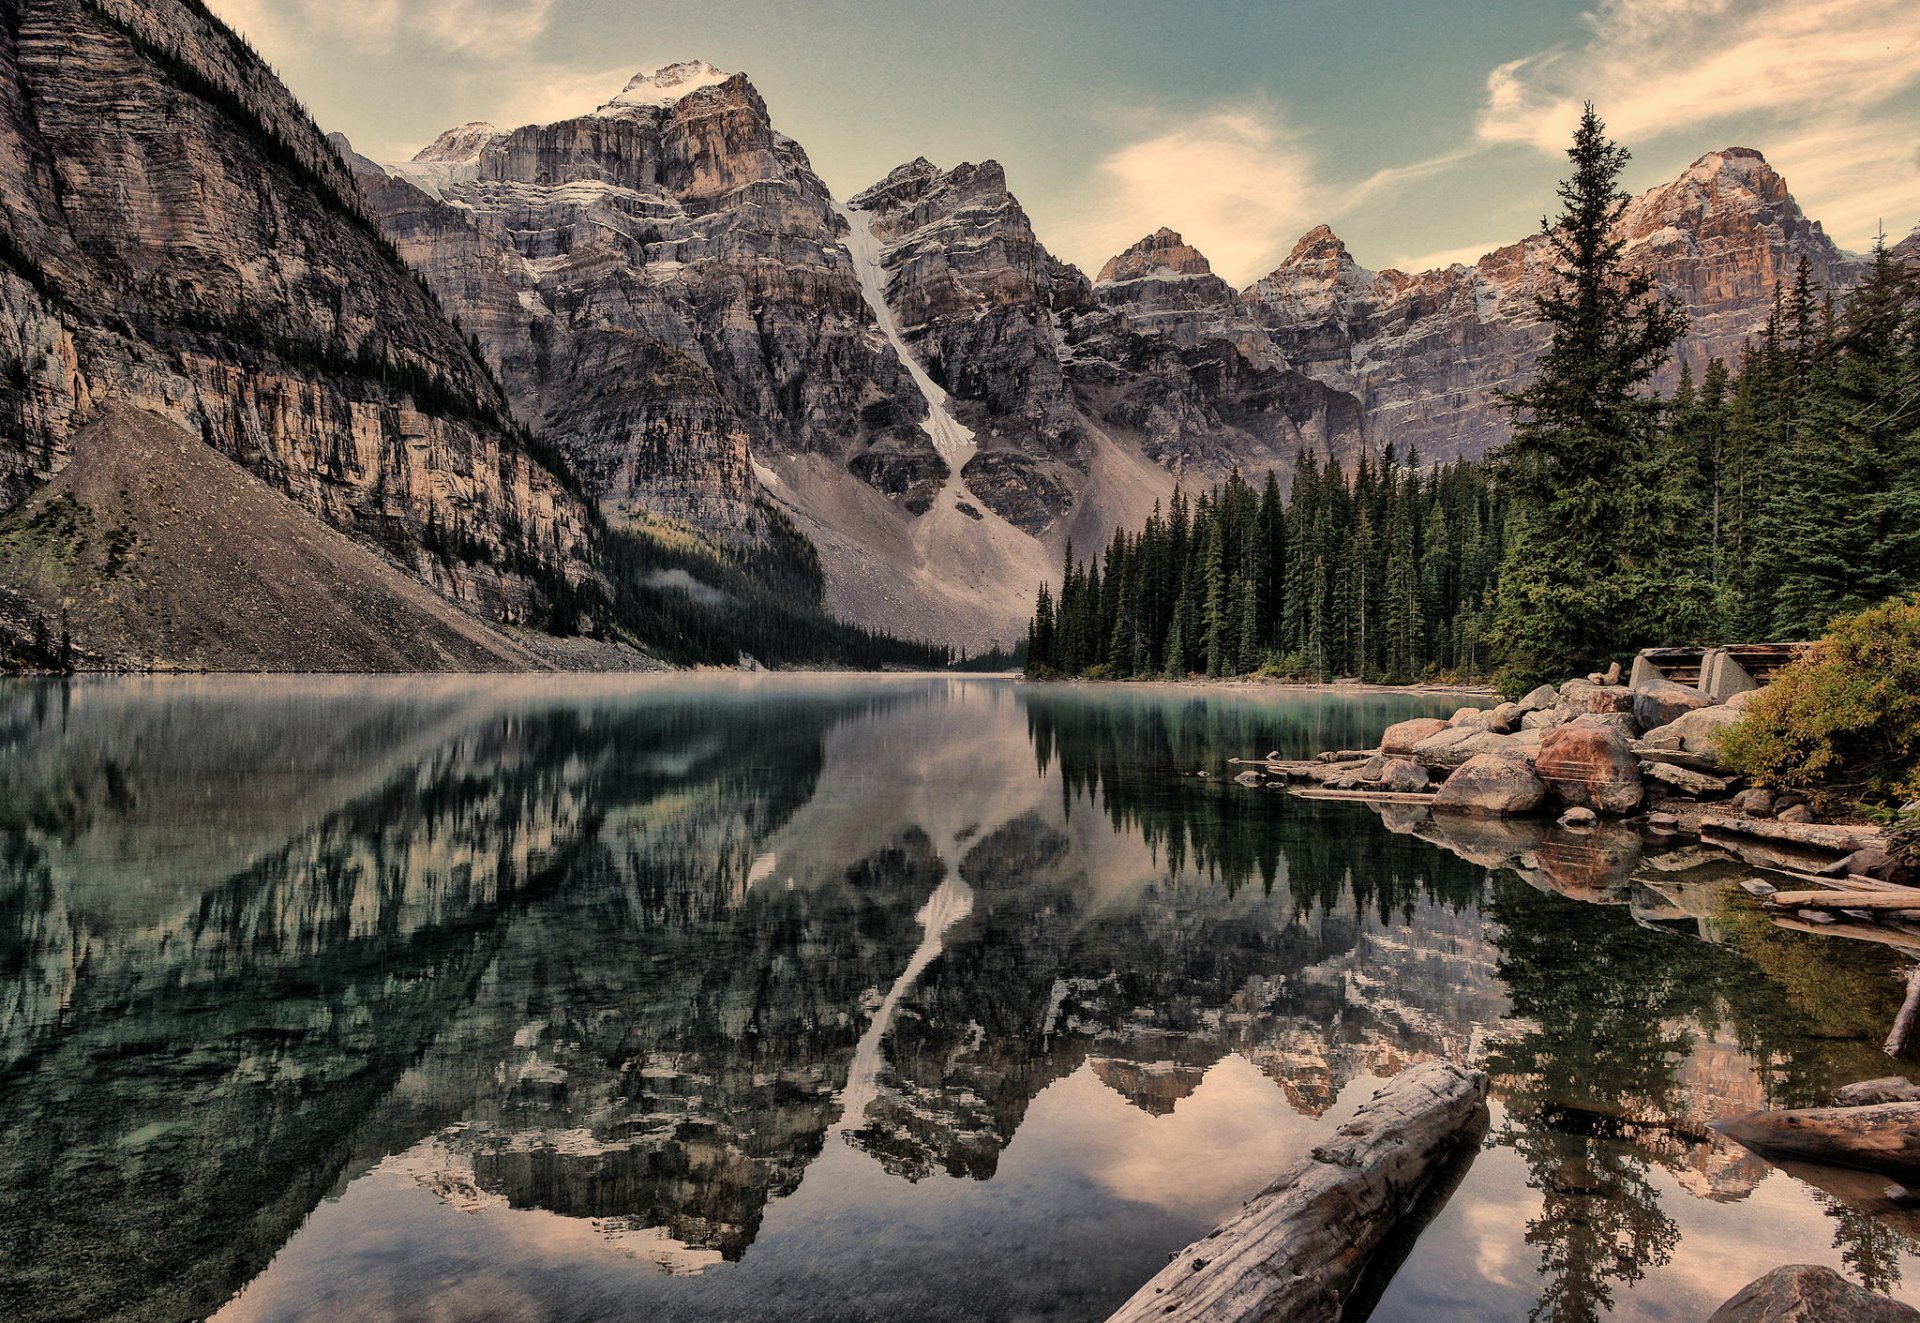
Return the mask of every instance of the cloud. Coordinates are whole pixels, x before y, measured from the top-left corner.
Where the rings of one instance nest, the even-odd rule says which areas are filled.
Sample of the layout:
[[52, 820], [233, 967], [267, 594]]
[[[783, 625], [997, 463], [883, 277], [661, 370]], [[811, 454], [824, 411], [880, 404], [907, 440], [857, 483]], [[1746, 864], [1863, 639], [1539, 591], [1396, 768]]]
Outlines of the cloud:
[[559, 0], [211, 0], [212, 8], [231, 25], [262, 45], [280, 45], [286, 42], [323, 40], [370, 52], [389, 53], [404, 44], [421, 43], [465, 55], [493, 55], [502, 60], [523, 57], [525, 45], [545, 33]]
[[1430, 252], [1404, 255], [1394, 258], [1390, 265], [1403, 272], [1415, 273], [1448, 267], [1457, 263], [1472, 266], [1481, 257], [1513, 240], [1509, 239], [1496, 243], [1477, 243]]
[[1320, 178], [1317, 160], [1302, 138], [1270, 105], [1248, 104], [1216, 107], [1117, 149], [1100, 162], [1075, 214], [1059, 230], [1062, 250], [1092, 272], [1108, 258], [1164, 224], [1178, 231], [1205, 254], [1224, 278], [1241, 283], [1271, 270], [1331, 200]]
[[1546, 51], [1500, 65], [1490, 72], [1475, 135], [1484, 144], [1522, 144], [1553, 155], [1563, 151], [1586, 98], [1594, 98], [1613, 137], [1632, 146], [1683, 132], [1703, 150], [1728, 143], [1700, 141], [1713, 125], [1734, 120], [1789, 178], [1801, 200], [1838, 232], [1855, 239], [1889, 203], [1912, 207], [1918, 179], [1908, 151], [1912, 131], [1892, 102], [1920, 90], [1920, 14], [1910, 0], [1607, 0], [1585, 16], [1589, 39], [1583, 45]]

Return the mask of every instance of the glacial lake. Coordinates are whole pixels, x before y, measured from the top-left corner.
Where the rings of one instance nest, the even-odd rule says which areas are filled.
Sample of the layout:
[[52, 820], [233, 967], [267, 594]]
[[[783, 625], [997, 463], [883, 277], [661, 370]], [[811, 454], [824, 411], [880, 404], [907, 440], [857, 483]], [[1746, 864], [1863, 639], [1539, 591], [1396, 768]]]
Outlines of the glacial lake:
[[1725, 868], [1688, 846], [1304, 800], [1232, 783], [1227, 758], [1370, 744], [1390, 721], [1451, 711], [1454, 700], [1403, 695], [1020, 685], [1001, 679], [701, 676], [664, 678], [368, 679], [165, 678], [0, 684], [0, 1316], [12, 1320], [887, 1320], [1099, 1320], [1410, 1062], [1438, 1055], [1488, 1068], [1495, 1095], [1486, 1143], [1380, 1295], [1373, 1320], [1701, 1320], [1748, 1279], [1785, 1262], [1821, 1262], [1920, 1305], [1920, 1215], [1891, 1205], [1874, 1179], [1772, 1165], [1713, 1137], [1710, 1121], [1889, 1072], [1876, 1047], [1899, 999], [1884, 949], [1779, 931], [1724, 893]]

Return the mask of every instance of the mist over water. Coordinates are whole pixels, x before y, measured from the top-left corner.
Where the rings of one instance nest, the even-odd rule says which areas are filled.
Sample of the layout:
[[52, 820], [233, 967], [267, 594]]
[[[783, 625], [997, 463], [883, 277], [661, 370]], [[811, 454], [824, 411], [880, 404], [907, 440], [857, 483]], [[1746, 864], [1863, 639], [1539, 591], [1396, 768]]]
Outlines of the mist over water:
[[1575, 838], [1532, 823], [1446, 823], [1233, 785], [1226, 758], [1367, 745], [1393, 720], [1451, 711], [1453, 700], [1305, 692], [1025, 686], [989, 679], [676, 677], [663, 679], [111, 680], [0, 685], [0, 1315], [12, 1319], [1102, 1319], [1184, 1244], [1214, 1226], [1401, 1067], [1432, 1055], [1481, 1063], [1495, 1079], [1488, 1144], [1382, 1297], [1374, 1320], [1701, 1319], [1745, 1281], [1783, 1262], [1820, 1262], [1920, 1303], [1919, 1217], [1888, 1205], [1874, 1182], [1816, 1170], [1782, 1171], [1713, 1137], [1708, 1121], [1771, 1103], [1798, 1104], [1887, 1069], [1876, 1049], [1896, 995], [1873, 951], [1776, 932], [1724, 898], [1713, 860], [1611, 831]]

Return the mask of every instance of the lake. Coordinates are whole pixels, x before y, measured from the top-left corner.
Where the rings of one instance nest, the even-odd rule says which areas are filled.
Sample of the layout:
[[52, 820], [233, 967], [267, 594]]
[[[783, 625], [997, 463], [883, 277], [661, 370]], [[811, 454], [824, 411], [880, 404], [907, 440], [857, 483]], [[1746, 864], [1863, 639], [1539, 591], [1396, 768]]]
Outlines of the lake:
[[1765, 1105], [1817, 1103], [1838, 1084], [1889, 1072], [1876, 1048], [1900, 996], [1877, 949], [1778, 931], [1727, 894], [1724, 862], [1617, 828], [1578, 836], [1533, 823], [1433, 823], [1421, 812], [1302, 800], [1233, 784], [1227, 758], [1367, 745], [1392, 721], [1453, 710], [1446, 697], [1250, 689], [1025, 686], [999, 679], [695, 676], [480, 679], [149, 678], [0, 684], [0, 1315], [13, 1320], [1099, 1320], [1407, 1064], [1438, 1055], [1489, 1069], [1495, 1094], [1487, 1143], [1377, 1300], [1374, 1320], [1701, 1320], [1748, 1279], [1785, 1262], [1821, 1262], [1920, 1305], [1920, 1220], [1863, 1177], [1769, 1164], [1713, 1137], [1708, 1122]]

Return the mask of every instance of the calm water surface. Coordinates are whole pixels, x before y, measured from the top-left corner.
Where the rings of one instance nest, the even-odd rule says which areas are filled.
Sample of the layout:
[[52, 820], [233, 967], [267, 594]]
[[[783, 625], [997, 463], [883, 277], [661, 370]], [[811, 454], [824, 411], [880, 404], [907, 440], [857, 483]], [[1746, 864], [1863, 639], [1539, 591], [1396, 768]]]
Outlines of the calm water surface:
[[1378, 1301], [1375, 1320], [1701, 1319], [1744, 1281], [1782, 1262], [1821, 1262], [1920, 1304], [1915, 1214], [1887, 1206], [1877, 1181], [1778, 1168], [1714, 1140], [1709, 1121], [1887, 1071], [1874, 1049], [1897, 996], [1876, 949], [1777, 933], [1725, 896], [1718, 862], [1617, 831], [1573, 838], [1533, 824], [1447, 824], [1232, 785], [1227, 757], [1369, 744], [1391, 720], [1451, 710], [1448, 699], [1022, 686], [995, 680], [694, 678], [593, 680], [137, 680], [0, 686], [0, 1315], [10, 1319], [1101, 1320], [1181, 1246], [1221, 1220], [1405, 1064], [1434, 1055], [1484, 1064], [1497, 1094], [1487, 1145]]

